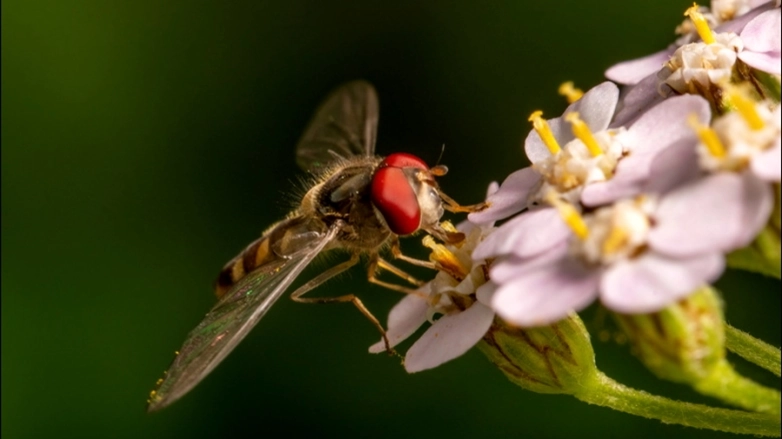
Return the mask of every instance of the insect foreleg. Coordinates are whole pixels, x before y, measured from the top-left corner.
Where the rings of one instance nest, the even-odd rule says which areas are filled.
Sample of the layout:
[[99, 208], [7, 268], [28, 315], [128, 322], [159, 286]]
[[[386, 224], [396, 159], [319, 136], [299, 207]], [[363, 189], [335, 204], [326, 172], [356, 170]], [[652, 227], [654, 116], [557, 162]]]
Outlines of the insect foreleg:
[[417, 287], [423, 286], [426, 282], [421, 281], [404, 271], [393, 265], [389, 262], [382, 258], [378, 257], [377, 262], [377, 266], [379, 269], [386, 270], [409, 283]]
[[445, 203], [443, 207], [447, 210], [451, 212], [456, 213], [464, 212], [469, 213], [478, 212], [483, 210], [489, 206], [484, 202], [472, 205], [463, 206], [447, 195], [440, 190], [439, 193], [440, 197]]
[[418, 266], [434, 270], [438, 269], [433, 262], [412, 258], [405, 255], [402, 252], [399, 240], [394, 237], [391, 243], [391, 252], [394, 258], [408, 263], [412, 265]]
[[349, 260], [332, 267], [309, 281], [300, 287], [291, 294], [291, 297], [294, 301], [302, 303], [338, 303], [351, 302], [378, 330], [381, 333], [387, 352], [392, 355], [398, 355], [394, 349], [390, 346], [385, 330], [376, 317], [368, 310], [360, 299], [353, 294], [349, 294], [336, 297], [327, 297], [309, 298], [301, 297], [306, 293], [317, 287], [329, 279], [345, 271], [358, 263], [359, 259], [359, 254], [353, 254]]
[[368, 281], [388, 289], [406, 294], [411, 294], [426, 298], [422, 293], [411, 288], [380, 280], [377, 277], [379, 269], [387, 269], [392, 273], [400, 277], [417, 286], [423, 285], [424, 283], [416, 279], [382, 259], [381, 259], [377, 253], [371, 255], [368, 272]]

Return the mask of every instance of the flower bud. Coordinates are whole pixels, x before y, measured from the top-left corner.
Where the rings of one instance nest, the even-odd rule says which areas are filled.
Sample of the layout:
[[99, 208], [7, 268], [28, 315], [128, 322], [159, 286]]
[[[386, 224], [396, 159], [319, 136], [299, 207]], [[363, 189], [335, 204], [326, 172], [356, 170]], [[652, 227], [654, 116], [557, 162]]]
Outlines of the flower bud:
[[623, 328], [644, 365], [661, 379], [688, 384], [695, 390], [733, 405], [757, 412], [780, 415], [780, 393], [776, 390], [762, 386], [738, 374], [725, 358], [725, 334], [721, 300], [711, 287], [704, 286], [686, 298], [656, 313], [633, 315], [615, 315], [616, 319]]
[[512, 327], [497, 317], [479, 346], [483, 353], [514, 383], [525, 389], [540, 393], [557, 393], [574, 394], [582, 390], [585, 382], [592, 382], [598, 372], [596, 368], [594, 354], [588, 333], [579, 317], [575, 313], [549, 326], [529, 328]]
[[724, 326], [721, 300], [710, 287], [702, 287], [694, 293], [658, 312], [646, 314], [627, 315], [613, 314], [623, 330], [628, 336], [636, 354], [647, 368], [660, 378], [676, 382], [694, 383], [708, 377], [717, 364], [725, 358], [724, 335]]

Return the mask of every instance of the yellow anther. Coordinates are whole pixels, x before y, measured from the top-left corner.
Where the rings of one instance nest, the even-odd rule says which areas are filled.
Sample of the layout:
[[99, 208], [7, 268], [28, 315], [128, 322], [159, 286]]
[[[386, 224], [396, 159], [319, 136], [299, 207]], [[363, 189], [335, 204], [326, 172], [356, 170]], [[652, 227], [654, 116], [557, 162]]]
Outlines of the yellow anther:
[[751, 129], [758, 130], [764, 128], [765, 124], [757, 111], [755, 103], [747, 94], [747, 93], [739, 87], [727, 84], [722, 87], [726, 90], [726, 92], [729, 102], [743, 118]]
[[444, 221], [440, 223], [440, 224], [443, 229], [448, 232], [454, 233], [458, 233], [459, 232], [453, 224], [449, 221]]
[[557, 209], [566, 225], [568, 226], [579, 239], [584, 240], [588, 237], [589, 233], [588, 227], [574, 206], [558, 198], [555, 192], [549, 192], [545, 198], [548, 203]]
[[568, 81], [561, 84], [558, 89], [558, 93], [563, 96], [567, 99], [568, 103], [573, 103], [577, 101], [583, 96], [584, 92], [580, 89], [575, 87], [573, 81]]
[[565, 120], [571, 123], [573, 134], [584, 143], [592, 156], [595, 157], [602, 155], [603, 151], [590, 130], [586, 123], [581, 120], [578, 112], [572, 112], [565, 115]]
[[695, 26], [698, 33], [705, 44], [712, 44], [716, 41], [712, 31], [709, 26], [704, 16], [700, 13], [698, 4], [693, 2], [693, 6], [687, 9], [683, 15], [688, 16]]
[[468, 271], [462, 264], [453, 252], [443, 245], [437, 243], [429, 234], [422, 239], [423, 245], [432, 251], [429, 257], [429, 260], [437, 264], [438, 269], [447, 273], [455, 279], [460, 280], [464, 279], [467, 275]]
[[547, 147], [552, 155], [558, 154], [561, 150], [561, 148], [554, 136], [547, 122], [542, 117], [543, 112], [539, 110], [535, 111], [529, 116], [528, 121], [532, 122], [534, 128], [541, 138], [541, 139]]
[[629, 237], [625, 230], [619, 227], [613, 227], [604, 241], [602, 245], [602, 250], [604, 254], [612, 254], [616, 252], [626, 245]]
[[725, 148], [715, 131], [708, 126], [700, 123], [698, 119], [697, 115], [693, 114], [688, 117], [688, 122], [692, 129], [695, 130], [702, 143], [706, 146], [707, 150], [715, 157], [719, 158], [725, 156], [726, 152]]

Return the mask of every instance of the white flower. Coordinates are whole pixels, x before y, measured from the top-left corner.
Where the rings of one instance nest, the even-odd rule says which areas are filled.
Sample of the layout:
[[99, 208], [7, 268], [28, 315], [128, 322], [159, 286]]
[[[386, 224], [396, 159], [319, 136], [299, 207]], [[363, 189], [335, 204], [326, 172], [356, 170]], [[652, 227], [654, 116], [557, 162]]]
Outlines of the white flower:
[[[465, 221], [456, 228], [467, 236], [459, 245], [441, 245], [425, 238], [425, 244], [433, 250], [432, 259], [441, 269], [433, 280], [419, 289], [420, 295], [407, 295], [389, 313], [387, 335], [390, 345], [394, 346], [403, 341], [415, 332], [420, 326], [428, 321], [432, 324], [423, 335], [410, 347], [405, 356], [404, 364], [407, 371], [413, 373], [433, 368], [462, 355], [483, 338], [494, 319], [494, 312], [476, 291], [481, 286], [485, 284], [488, 269], [484, 261], [472, 262], [473, 249], [496, 228], [491, 225], [478, 226]], [[379, 353], [386, 349], [382, 340], [368, 348], [371, 353]], [[490, 193], [496, 191], [496, 182], [490, 189]]]

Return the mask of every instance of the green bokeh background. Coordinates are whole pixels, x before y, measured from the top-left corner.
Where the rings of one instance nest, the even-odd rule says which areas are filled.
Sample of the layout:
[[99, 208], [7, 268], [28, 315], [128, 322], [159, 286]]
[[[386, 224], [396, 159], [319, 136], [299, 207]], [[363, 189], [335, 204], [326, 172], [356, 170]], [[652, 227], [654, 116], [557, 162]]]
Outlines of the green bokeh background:
[[[372, 326], [350, 306], [306, 306], [283, 299], [226, 361], [187, 397], [160, 413], [146, 415], [145, 398], [187, 333], [214, 302], [210, 286], [222, 264], [287, 211], [289, 187], [298, 180], [292, 149], [316, 105], [331, 88], [346, 80], [364, 78], [376, 84], [381, 104], [378, 152], [410, 151], [433, 164], [446, 144], [443, 160], [452, 172], [441, 181], [445, 191], [466, 204], [480, 200], [489, 181], [499, 180], [524, 164], [520, 143], [529, 128], [526, 117], [535, 108], [554, 116], [565, 107], [555, 88], [566, 79], [586, 88], [601, 81], [603, 70], [614, 62], [652, 52], [667, 44], [689, 1], [625, 2], [373, 2], [19, 1], [2, 2], [2, 435], [6, 438], [75, 437], [85, 438], [248, 437], [479, 437], [724, 437], [731, 436], [663, 424], [580, 403], [571, 397], [533, 394], [514, 387], [475, 350], [435, 370], [408, 376], [393, 357], [367, 354], [366, 348], [378, 338]], [[729, 322], [779, 346], [779, 282], [735, 272], [722, 280]], [[709, 401], [680, 386], [657, 381], [632, 358], [626, 345], [596, 341], [599, 367], [618, 380], [643, 389], [693, 401]], [[324, 286], [320, 293], [357, 292], [378, 315], [384, 317], [399, 295], [367, 285], [362, 270]], [[738, 369], [774, 387], [776, 380], [736, 359]], [[585, 319], [593, 334], [612, 330], [592, 311]], [[410, 239], [405, 248], [418, 247], [417, 239]]]

